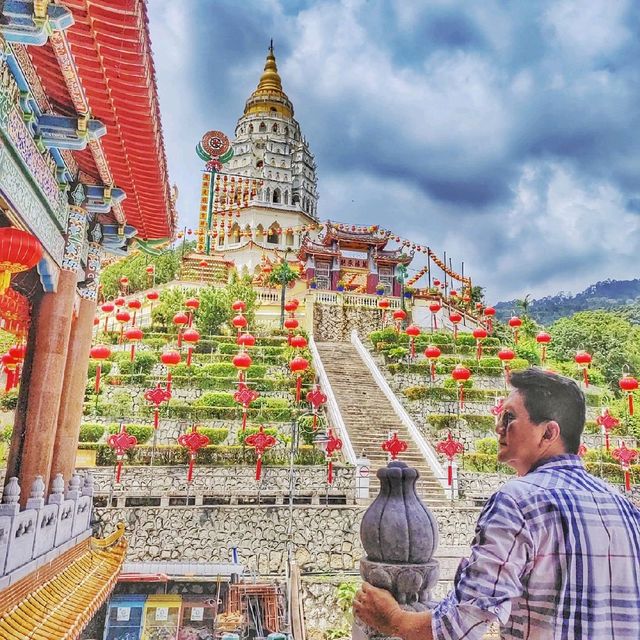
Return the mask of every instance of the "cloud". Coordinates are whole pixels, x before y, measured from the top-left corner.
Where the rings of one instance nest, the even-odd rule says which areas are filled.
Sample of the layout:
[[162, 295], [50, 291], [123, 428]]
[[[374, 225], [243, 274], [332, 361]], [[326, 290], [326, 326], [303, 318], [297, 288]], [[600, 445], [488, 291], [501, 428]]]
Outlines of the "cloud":
[[192, 150], [206, 129], [221, 129], [232, 135], [245, 101], [259, 80], [269, 40], [274, 37], [280, 74], [318, 165], [321, 217], [357, 223], [387, 225], [395, 232], [451, 255], [494, 299], [579, 289], [599, 279], [636, 276], [629, 267], [640, 236], [640, 135], [640, 75], [639, 6], [629, 0], [549, 0], [545, 2], [506, 4], [497, 0], [475, 3], [441, 0], [424, 3], [383, 0], [244, 0], [189, 0], [189, 13], [167, 0], [153, 0], [149, 9], [170, 173], [181, 189], [180, 212], [187, 225], [196, 225], [200, 163]]

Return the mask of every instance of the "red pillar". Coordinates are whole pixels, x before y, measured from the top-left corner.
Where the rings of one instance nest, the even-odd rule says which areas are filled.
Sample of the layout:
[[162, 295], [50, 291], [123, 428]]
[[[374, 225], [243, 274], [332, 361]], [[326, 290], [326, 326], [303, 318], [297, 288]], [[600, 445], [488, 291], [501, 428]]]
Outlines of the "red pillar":
[[80, 428], [82, 420], [85, 391], [88, 375], [88, 363], [92, 340], [93, 324], [97, 306], [95, 300], [81, 298], [78, 315], [72, 322], [62, 388], [49, 481], [52, 481], [58, 473], [62, 473], [66, 482], [71, 479], [74, 468]]
[[60, 270], [57, 293], [44, 293], [33, 316], [18, 403], [15, 416], [14, 436], [7, 465], [7, 478], [17, 474], [22, 488], [22, 503], [26, 503], [32, 483], [37, 475], [41, 475], [47, 481], [50, 474], [67, 354], [77, 279], [75, 272]]

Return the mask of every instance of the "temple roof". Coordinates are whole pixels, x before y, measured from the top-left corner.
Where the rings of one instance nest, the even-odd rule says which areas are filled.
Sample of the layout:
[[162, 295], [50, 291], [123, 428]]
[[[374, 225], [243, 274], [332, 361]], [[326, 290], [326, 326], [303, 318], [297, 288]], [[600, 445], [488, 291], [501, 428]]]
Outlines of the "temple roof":
[[127, 546], [123, 536], [124, 526], [120, 524], [118, 530], [107, 538], [101, 540], [93, 538], [88, 543], [84, 552], [50, 579], [44, 582], [11, 608], [0, 615], [0, 637], [4, 640], [23, 640], [30, 638], [41, 640], [72, 640], [78, 638], [81, 632], [109, 596], [114, 587], [123, 562]]
[[271, 42], [267, 55], [263, 74], [256, 89], [247, 100], [244, 112], [245, 116], [253, 114], [274, 111], [287, 118], [292, 118], [294, 114], [293, 105], [283, 90], [281, 80], [277, 68], [273, 45]]
[[397, 250], [393, 250], [387, 251], [379, 250], [376, 255], [376, 259], [378, 263], [385, 263], [402, 264], [409, 265], [413, 259], [413, 253], [409, 254], [404, 253], [399, 249]]
[[321, 255], [331, 257], [341, 255], [339, 250], [334, 250], [329, 246], [313, 242], [308, 235], [304, 237], [299, 250], [298, 257], [303, 260], [306, 255]]
[[386, 245], [388, 241], [388, 236], [379, 234], [377, 227], [359, 227], [333, 223], [327, 220], [324, 233], [321, 240], [324, 245], [330, 245], [333, 240], [339, 241], [341, 249], [354, 250], [361, 250], [370, 246], [374, 246], [382, 250]]
[[[81, 179], [88, 183], [115, 186], [125, 190], [127, 196], [122, 205], [127, 222], [138, 230], [139, 237], [144, 240], [173, 237], [176, 223], [176, 213], [170, 190], [146, 8], [144, 0], [65, 0], [65, 6], [72, 12], [75, 23], [62, 34], [55, 33], [44, 46], [27, 48], [48, 97], [57, 113], [74, 116], [82, 112], [82, 103], [88, 105], [92, 117], [102, 121], [107, 127], [107, 134], [73, 155], [79, 166]], [[70, 68], [65, 50], [67, 43], [76, 69]], [[80, 81], [80, 87], [74, 78], [76, 74]]]

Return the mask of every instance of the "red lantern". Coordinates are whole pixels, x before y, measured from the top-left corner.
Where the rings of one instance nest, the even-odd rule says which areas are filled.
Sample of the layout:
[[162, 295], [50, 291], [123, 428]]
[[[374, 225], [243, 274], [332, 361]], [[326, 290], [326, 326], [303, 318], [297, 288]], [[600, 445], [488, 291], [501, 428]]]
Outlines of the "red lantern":
[[302, 349], [306, 347], [308, 343], [305, 337], [301, 335], [296, 335], [291, 338], [290, 343], [292, 347]]
[[395, 460], [399, 454], [407, 450], [407, 445], [406, 441], [400, 440], [398, 436], [397, 432], [394, 432], [391, 438], [390, 438], [381, 445], [382, 450], [387, 452], [390, 456], [391, 460]]
[[429, 359], [430, 363], [430, 367], [431, 381], [434, 382], [435, 380], [435, 364], [437, 360], [441, 355], [441, 350], [437, 346], [433, 345], [428, 345], [424, 352], [425, 357]]
[[290, 361], [289, 365], [291, 372], [296, 375], [296, 402], [297, 404], [300, 400], [302, 379], [302, 375], [309, 365], [309, 363], [306, 359], [301, 356], [296, 356]]
[[199, 309], [200, 303], [197, 298], [190, 298], [185, 301], [185, 305], [189, 311], [188, 315], [189, 319], [188, 326], [191, 327], [193, 323], [194, 314]]
[[437, 330], [437, 319], [436, 315], [441, 309], [441, 304], [438, 302], [433, 302], [429, 304], [429, 309], [432, 315], [432, 326], [433, 330]]
[[448, 461], [448, 486], [453, 486], [453, 463], [455, 456], [464, 452], [464, 447], [462, 443], [455, 440], [454, 439], [451, 432], [449, 431], [446, 439], [438, 443], [435, 448], [436, 452], [445, 455]]
[[629, 415], [633, 416], [634, 412], [633, 399], [633, 392], [638, 389], [639, 385], [638, 380], [630, 375], [626, 373], [624, 373], [622, 378], [619, 381], [619, 386], [622, 391], [627, 395], [628, 399], [628, 405]]
[[433, 281], [433, 285], [436, 287], [439, 287], [441, 283], [442, 282], [438, 279], [434, 279]]
[[406, 329], [406, 333], [410, 338], [410, 344], [411, 358], [415, 358], [416, 353], [415, 352], [415, 338], [420, 335], [421, 331], [417, 325], [411, 324]]
[[128, 285], [129, 281], [128, 277], [124, 276], [123, 276], [119, 279], [119, 283], [124, 286]]
[[234, 366], [239, 372], [239, 382], [243, 382], [245, 378], [245, 371], [252, 365], [252, 360], [249, 355], [246, 351], [242, 351], [234, 357], [232, 362]]
[[284, 304], [284, 310], [289, 313], [291, 313], [295, 312], [298, 306], [292, 299]]
[[234, 394], [234, 401], [241, 404], [243, 408], [242, 427], [242, 431], [244, 434], [246, 427], [247, 413], [250, 404], [259, 397], [259, 393], [255, 390], [251, 389], [241, 382], [238, 389]]
[[286, 318], [284, 322], [284, 326], [287, 330], [292, 331], [298, 328], [299, 324], [298, 320], [296, 318], [290, 317]]
[[313, 409], [313, 423], [312, 428], [315, 432], [317, 425], [317, 416], [319, 408], [321, 405], [327, 402], [327, 396], [323, 393], [318, 384], [313, 389], [308, 392], [306, 396], [307, 401], [312, 405]]
[[142, 304], [139, 300], [135, 299], [131, 299], [127, 304], [128, 308], [133, 310], [133, 315], [132, 324], [134, 324], [135, 326], [137, 311], [142, 308]]
[[246, 303], [241, 300], [237, 300], [232, 303], [232, 310], [233, 310], [240, 313], [244, 312], [246, 309]]
[[378, 300], [378, 307], [383, 310], [382, 311], [382, 323], [384, 327], [384, 325], [386, 321], [386, 316], [387, 310], [390, 306], [390, 301], [386, 298], [382, 298]]
[[457, 340], [458, 325], [463, 319], [461, 314], [455, 311], [454, 311], [449, 314], [449, 321], [453, 324], [454, 330], [454, 341]]
[[157, 430], [159, 425], [159, 406], [164, 402], [168, 402], [171, 398], [171, 388], [163, 389], [159, 382], [156, 387], [145, 391], [144, 396], [145, 400], [146, 400], [154, 405], [154, 429]]
[[605, 437], [605, 442], [606, 450], [609, 451], [610, 447], [610, 432], [616, 427], [620, 425], [620, 421], [612, 415], [610, 413], [608, 407], [601, 410], [601, 415], [596, 419], [596, 423], [601, 427], [602, 432]]
[[135, 343], [143, 339], [144, 335], [141, 329], [134, 327], [128, 329], [125, 333], [125, 337], [131, 344], [130, 358], [132, 362], [135, 357]]
[[17, 360], [22, 360], [25, 356], [26, 349], [24, 345], [15, 345], [10, 348], [8, 352], [10, 356]]
[[202, 260], [199, 262], [199, 266], [202, 268], [207, 267], [208, 263], [206, 260]]
[[114, 305], [117, 307], [121, 307], [125, 306], [126, 302], [126, 300], [125, 298], [120, 296], [121, 297], [117, 297], [114, 301]]
[[393, 319], [396, 325], [396, 329], [399, 334], [401, 326], [403, 321], [407, 318], [407, 313], [402, 309], [395, 309], [392, 314]]
[[624, 474], [625, 484], [625, 489], [628, 493], [631, 491], [630, 472], [630, 465], [638, 456], [638, 450], [630, 448], [628, 448], [624, 442], [620, 442], [619, 447], [613, 450], [612, 453], [613, 458], [619, 461]]
[[456, 382], [458, 387], [458, 397], [459, 407], [461, 410], [464, 409], [464, 383], [469, 379], [471, 375], [471, 371], [465, 367], [461, 364], [457, 364], [452, 371], [451, 376]]
[[[111, 302], [106, 302], [101, 305], [101, 310], [106, 314], [112, 313], [115, 309], [115, 305]], [[105, 334], [108, 330], [108, 323], [109, 317], [106, 315], [104, 320], [104, 328]]]
[[105, 345], [98, 345], [93, 347], [90, 351], [90, 358], [98, 361], [96, 369], [96, 373], [95, 390], [96, 396], [100, 391], [101, 365], [101, 361], [108, 359], [111, 355], [111, 351], [109, 347]]
[[127, 433], [126, 429], [126, 425], [122, 422], [119, 433], [110, 435], [107, 439], [107, 444], [115, 450], [117, 464], [116, 467], [116, 483], [120, 482], [122, 463], [127, 450], [136, 446], [137, 442], [137, 438], [134, 436]]
[[265, 433], [263, 425], [260, 425], [258, 432], [245, 438], [245, 443], [249, 446], [254, 448], [257, 454], [256, 475], [256, 480], [260, 480], [261, 476], [262, 461], [262, 457], [265, 451], [276, 444], [277, 440], [272, 435]]
[[479, 361], [482, 356], [482, 341], [488, 337], [488, 331], [482, 327], [478, 327], [473, 330], [472, 334], [476, 341], [476, 360]]
[[512, 316], [508, 322], [509, 326], [512, 328], [514, 335], [514, 343], [517, 344], [518, 342], [518, 330], [522, 325], [522, 319], [516, 316]]
[[248, 323], [246, 317], [241, 314], [237, 314], [232, 320], [232, 323], [236, 328], [239, 332], [246, 327], [247, 327]]
[[150, 275], [155, 273], [155, 269], [154, 265], [148, 265], [145, 270], [147, 274], [151, 274]]
[[2, 227], [0, 231], [0, 295], [4, 294], [10, 286], [11, 275], [30, 269], [38, 263], [42, 257], [43, 252], [42, 247], [36, 237], [25, 231], [12, 227]]
[[333, 481], [333, 455], [336, 451], [340, 451], [343, 445], [342, 440], [334, 435], [332, 429], [328, 429], [327, 434], [327, 440], [325, 445], [325, 449], [328, 466], [327, 471], [327, 481], [330, 486]]
[[178, 365], [181, 361], [181, 357], [180, 353], [174, 350], [169, 350], [161, 354], [161, 361], [167, 368], [167, 391], [171, 394], [171, 382], [172, 380], [171, 367]]
[[151, 290], [146, 293], [146, 297], [149, 301], [153, 302], [159, 299], [159, 293], [155, 290]]
[[239, 335], [237, 339], [237, 343], [241, 346], [246, 347], [251, 347], [255, 345], [256, 341], [255, 337], [249, 333], [244, 333]]
[[7, 353], [1, 356], [0, 360], [3, 367], [6, 378], [5, 393], [11, 390], [16, 384], [16, 371], [18, 364], [17, 360]]
[[295, 305], [294, 311], [295, 309], [296, 311], [299, 305], [300, 304], [298, 299], [294, 298], [293, 297], [290, 301], [291, 304]]
[[131, 320], [131, 316], [129, 312], [121, 309], [116, 314], [116, 320], [121, 323], [120, 337], [118, 341], [122, 342], [123, 335], [124, 331], [124, 325]]
[[536, 342], [541, 345], [541, 364], [544, 365], [546, 361], [546, 353], [547, 345], [551, 342], [552, 338], [550, 334], [544, 331], [540, 331], [536, 336]]
[[493, 332], [493, 320], [492, 320], [496, 313], [495, 308], [491, 307], [486, 307], [483, 313], [485, 317], [487, 324], [487, 328], [490, 334]]
[[182, 434], [178, 437], [178, 444], [186, 448], [189, 452], [189, 465], [187, 475], [187, 482], [190, 483], [193, 478], [193, 472], [197, 451], [201, 448], [208, 445], [210, 441], [207, 435], [198, 433], [197, 429], [197, 425], [193, 424], [191, 432]]
[[179, 349], [182, 344], [182, 333], [183, 327], [189, 323], [189, 317], [186, 313], [182, 312], [177, 312], [173, 318], [173, 322], [178, 328], [177, 345]]
[[509, 364], [508, 363], [516, 357], [515, 353], [512, 349], [503, 347], [498, 352], [497, 356], [502, 362], [505, 381], [505, 384], [508, 384], [509, 380], [510, 372]]
[[586, 387], [590, 386], [589, 385], [588, 372], [588, 367], [592, 360], [592, 356], [587, 352], [583, 350], [579, 350], [576, 354], [574, 358], [575, 362], [582, 368], [584, 382]]
[[186, 362], [187, 366], [191, 366], [192, 356], [193, 350], [193, 346], [199, 342], [200, 338], [200, 334], [196, 329], [192, 328], [187, 328], [182, 335], [182, 339], [189, 344]]

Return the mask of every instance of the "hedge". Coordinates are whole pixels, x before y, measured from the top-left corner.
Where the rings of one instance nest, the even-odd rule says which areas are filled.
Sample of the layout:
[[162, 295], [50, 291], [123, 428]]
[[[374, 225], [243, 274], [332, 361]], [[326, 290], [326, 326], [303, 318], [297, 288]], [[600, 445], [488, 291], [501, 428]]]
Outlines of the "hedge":
[[8, 425], [0, 429], [0, 443], [9, 443], [11, 439], [12, 435], [13, 427], [12, 425]]
[[227, 438], [229, 434], [229, 429], [225, 428], [216, 428], [199, 426], [198, 428], [198, 432], [208, 437], [210, 445], [218, 445], [224, 442]]
[[501, 473], [513, 475], [515, 473], [513, 469], [504, 464], [498, 462], [496, 455], [476, 452], [462, 454], [462, 468], [467, 471], [482, 473]]
[[98, 442], [104, 434], [105, 429], [104, 425], [97, 423], [85, 423], [81, 425], [79, 435], [79, 442], [83, 443]]
[[[448, 402], [455, 402], [458, 398], [456, 389], [439, 387], [431, 387], [420, 385], [404, 388], [403, 393], [408, 400], [420, 400], [424, 399]], [[464, 389], [465, 401], [493, 401], [497, 395], [504, 395], [504, 390], [488, 389], [490, 390], [472, 389]]]
[[13, 389], [1, 395], [0, 396], [0, 408], [4, 411], [13, 411], [17, 408], [18, 394], [18, 389]]
[[484, 433], [488, 431], [492, 431], [495, 427], [495, 420], [493, 416], [477, 415], [468, 415], [464, 414], [459, 417], [454, 414], [440, 414], [432, 413], [427, 418], [428, 423], [438, 430], [442, 430], [447, 429], [452, 430], [458, 427], [459, 421], [466, 425], [470, 430], [477, 431]]
[[[138, 444], [143, 444], [147, 442], [153, 434], [154, 430], [152, 426], [140, 424], [130, 424], [125, 422], [127, 433], [136, 437]], [[120, 423], [114, 423], [108, 426], [108, 432], [111, 434], [117, 434], [120, 430]]]
[[[244, 432], [241, 430], [238, 431], [236, 439], [238, 444], [242, 445], [246, 437], [256, 434], [259, 430], [259, 427], [251, 426], [247, 426]], [[285, 442], [283, 436], [277, 428], [272, 427], [264, 428], [264, 432], [272, 436], [281, 442]]]

